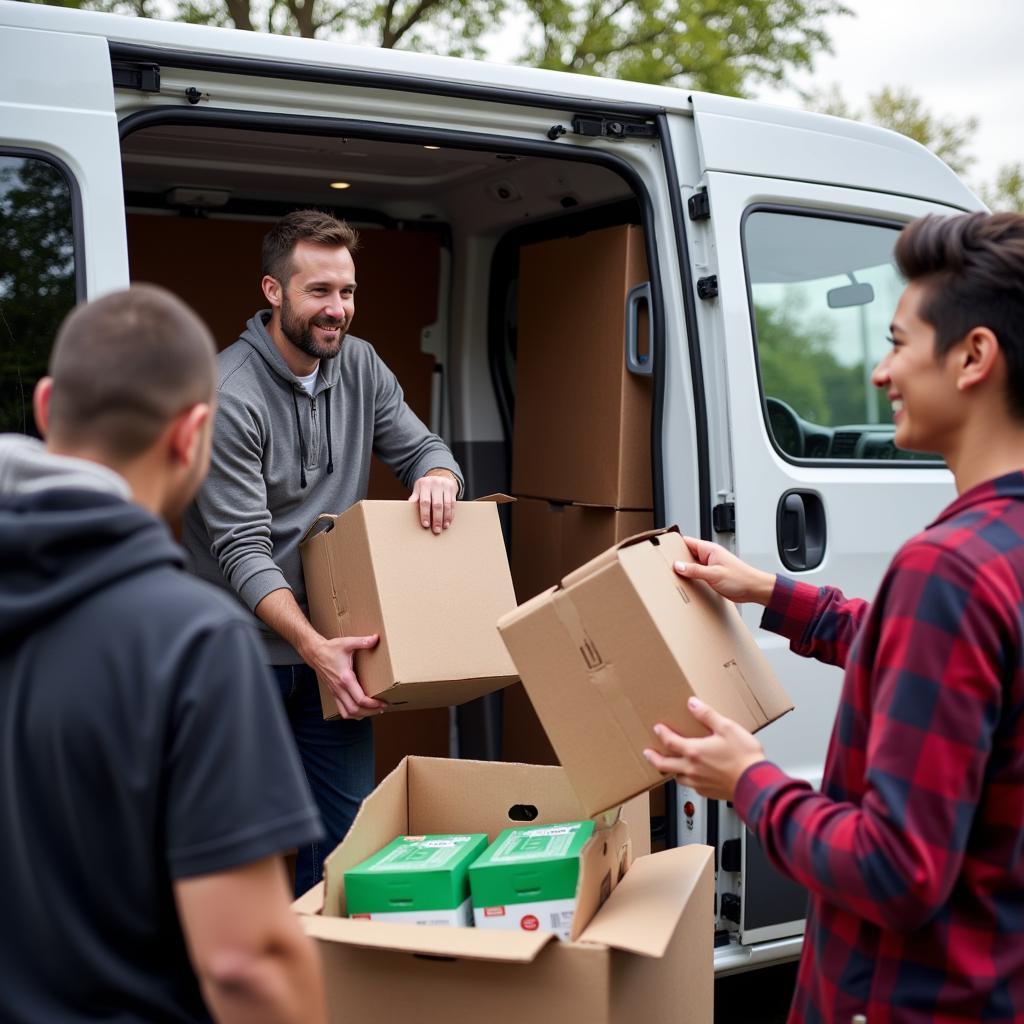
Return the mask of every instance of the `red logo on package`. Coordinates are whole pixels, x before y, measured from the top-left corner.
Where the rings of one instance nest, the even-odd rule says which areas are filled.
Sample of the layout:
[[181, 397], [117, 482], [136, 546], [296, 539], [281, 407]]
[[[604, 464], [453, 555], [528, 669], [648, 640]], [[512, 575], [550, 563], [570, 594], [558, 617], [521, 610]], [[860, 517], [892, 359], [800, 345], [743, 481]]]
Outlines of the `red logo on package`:
[[494, 907], [490, 907], [484, 908], [484, 917], [498, 917], [505, 916], [506, 911], [504, 906], [496, 906]]
[[372, 915], [368, 913], [351, 914], [350, 917], [353, 919], [361, 919], [370, 920], [372, 919]]
[[521, 929], [529, 931], [536, 931], [539, 927], [539, 922], [536, 916], [532, 915], [525, 915], [521, 921]]

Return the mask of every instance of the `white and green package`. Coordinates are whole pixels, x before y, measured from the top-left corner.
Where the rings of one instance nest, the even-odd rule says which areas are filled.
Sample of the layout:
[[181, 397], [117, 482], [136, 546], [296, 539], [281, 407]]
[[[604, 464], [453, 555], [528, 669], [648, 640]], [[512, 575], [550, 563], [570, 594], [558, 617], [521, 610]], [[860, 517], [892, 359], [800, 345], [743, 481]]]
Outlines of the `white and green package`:
[[348, 917], [427, 925], [472, 926], [472, 918], [467, 872], [469, 866], [487, 845], [487, 834], [450, 835], [400, 836], [366, 860], [345, 872], [345, 888]]
[[576, 902], [580, 852], [593, 834], [594, 824], [591, 820], [550, 825], [509, 828], [503, 831], [491, 846], [470, 866], [469, 875], [475, 926], [480, 928], [552, 931], [564, 939], [569, 938]]

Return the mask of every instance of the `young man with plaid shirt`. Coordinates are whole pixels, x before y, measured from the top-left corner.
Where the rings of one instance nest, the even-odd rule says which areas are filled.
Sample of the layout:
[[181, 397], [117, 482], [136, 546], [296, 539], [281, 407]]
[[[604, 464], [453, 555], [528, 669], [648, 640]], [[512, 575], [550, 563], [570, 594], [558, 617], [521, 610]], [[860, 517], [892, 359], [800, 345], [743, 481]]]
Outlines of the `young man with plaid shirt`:
[[942, 454], [954, 475], [958, 497], [926, 530], [906, 543], [895, 556], [872, 603], [756, 570], [713, 543], [687, 539], [695, 563], [677, 563], [679, 575], [704, 580], [726, 598], [765, 605], [762, 627], [789, 638], [793, 651], [845, 668], [845, 679], [820, 793], [768, 762], [756, 738], [696, 700], [690, 706], [711, 735], [687, 740], [660, 724], [655, 730], [664, 753], [644, 752], [654, 765], [711, 798], [730, 800], [778, 869], [809, 889], [811, 905], [790, 1022], [846, 1022], [863, 1013], [870, 1024], [1024, 1020], [1024, 215], [973, 215], [923, 218], [904, 229], [895, 248], [896, 261], [908, 283], [892, 320], [892, 348], [872, 374], [892, 402], [897, 446]]

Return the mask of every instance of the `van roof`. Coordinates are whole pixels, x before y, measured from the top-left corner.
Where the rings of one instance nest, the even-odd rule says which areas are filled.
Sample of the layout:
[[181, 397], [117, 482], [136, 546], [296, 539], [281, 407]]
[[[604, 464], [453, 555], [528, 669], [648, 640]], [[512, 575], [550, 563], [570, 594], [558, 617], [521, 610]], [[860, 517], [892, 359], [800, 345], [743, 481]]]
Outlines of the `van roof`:
[[[564, 106], [567, 99], [589, 106], [606, 101], [614, 110], [629, 105], [653, 113], [662, 111], [687, 116], [699, 114], [785, 129], [791, 139], [807, 131], [806, 144], [827, 154], [831, 137], [847, 145], [859, 143], [883, 148], [896, 158], [898, 181], [887, 177], [885, 191], [923, 196], [963, 208], [984, 208], [967, 187], [934, 154], [907, 137], [875, 126], [786, 107], [683, 89], [482, 61], [312, 39], [91, 12], [0, 0], [0, 25], [103, 37], [117, 43], [200, 56], [269, 61], [412, 78], [431, 83], [519, 93], [536, 103], [537, 97], [550, 97], [553, 109]], [[754, 164], [720, 168], [783, 177], [790, 175]], [[703, 152], [708, 169], [717, 169], [707, 142]], [[806, 171], [808, 152], [798, 154], [798, 162]], [[865, 188], [864, 182], [850, 179], [842, 183]], [[752, 159], [759, 150], [763, 163], [764, 149], [750, 146]], [[922, 190], [921, 174], [928, 182], [927, 193]]]

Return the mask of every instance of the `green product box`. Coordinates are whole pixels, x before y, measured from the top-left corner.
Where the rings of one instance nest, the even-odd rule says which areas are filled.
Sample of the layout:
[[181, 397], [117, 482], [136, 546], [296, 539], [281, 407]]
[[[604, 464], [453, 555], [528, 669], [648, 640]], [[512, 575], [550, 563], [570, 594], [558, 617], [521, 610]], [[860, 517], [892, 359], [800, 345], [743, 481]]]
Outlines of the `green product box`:
[[425, 925], [473, 925], [467, 872], [470, 865], [487, 846], [487, 834], [460, 834], [453, 835], [400, 836], [366, 860], [344, 873], [348, 917]]
[[469, 868], [469, 876], [475, 925], [479, 928], [490, 928], [552, 931], [568, 940], [576, 905], [580, 853], [595, 831], [592, 820], [549, 825], [510, 828], [503, 831], [496, 840]]

